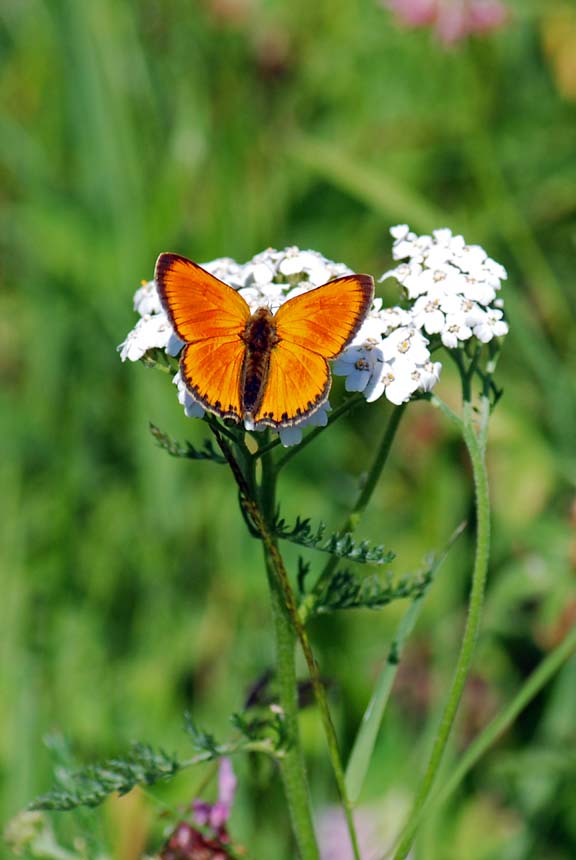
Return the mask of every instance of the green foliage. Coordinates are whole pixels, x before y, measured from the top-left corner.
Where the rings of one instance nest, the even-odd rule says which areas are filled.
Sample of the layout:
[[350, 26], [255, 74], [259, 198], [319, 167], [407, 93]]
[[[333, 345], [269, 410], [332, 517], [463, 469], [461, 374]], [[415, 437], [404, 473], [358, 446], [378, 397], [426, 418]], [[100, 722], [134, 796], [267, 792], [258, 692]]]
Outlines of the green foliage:
[[297, 517], [294, 526], [289, 526], [285, 520], [277, 516], [274, 525], [274, 532], [277, 537], [305, 547], [330, 554], [339, 558], [363, 564], [371, 564], [378, 565], [390, 563], [395, 557], [394, 553], [379, 545], [375, 545], [367, 540], [358, 541], [351, 533], [341, 532], [327, 532], [327, 525], [322, 522], [314, 529], [309, 518], [304, 519]]
[[250, 744], [254, 744], [271, 739], [272, 743], [272, 749], [277, 755], [281, 755], [289, 743], [284, 716], [279, 708], [268, 709], [267, 714], [236, 713], [232, 715], [231, 720], [233, 725]]
[[426, 573], [419, 577], [406, 576], [394, 579], [391, 575], [383, 581], [376, 576], [360, 577], [356, 572], [348, 570], [340, 570], [335, 572], [325, 589], [315, 608], [316, 613], [330, 612], [337, 610], [362, 608], [379, 609], [396, 600], [403, 599], [414, 599], [421, 595], [430, 582], [430, 574]]
[[185, 730], [189, 738], [192, 742], [193, 747], [195, 751], [206, 754], [208, 759], [216, 758], [220, 753], [215, 739], [213, 735], [200, 729], [194, 722], [189, 712], [185, 713]]
[[173, 457], [195, 460], [209, 460], [221, 464], [226, 464], [225, 458], [215, 450], [214, 446], [211, 440], [207, 439], [203, 441], [201, 449], [196, 448], [192, 443], [186, 442], [184, 446], [174, 440], [166, 433], [162, 431], [151, 422], [149, 428], [152, 435], [160, 447], [165, 450]]
[[81, 806], [96, 807], [109, 796], [116, 793], [123, 795], [129, 792], [137, 785], [152, 785], [158, 782], [172, 779], [180, 771], [180, 764], [176, 757], [168, 755], [161, 749], [156, 750], [147, 744], [134, 743], [126, 756], [110, 759], [101, 764], [95, 764], [80, 770], [70, 770], [62, 766], [57, 770], [58, 787], [35, 799], [28, 807], [32, 810], [71, 810]]

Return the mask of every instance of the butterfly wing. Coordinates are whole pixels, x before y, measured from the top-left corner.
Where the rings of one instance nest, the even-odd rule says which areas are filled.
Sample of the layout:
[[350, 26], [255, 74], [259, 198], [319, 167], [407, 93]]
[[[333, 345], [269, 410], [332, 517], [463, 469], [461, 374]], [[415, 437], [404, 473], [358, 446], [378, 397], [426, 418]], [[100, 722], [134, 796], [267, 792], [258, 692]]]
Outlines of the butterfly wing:
[[303, 347], [328, 359], [335, 358], [348, 344], [360, 328], [373, 300], [374, 294], [374, 282], [372, 276], [356, 274], [339, 278], [313, 290], [290, 299], [280, 307], [274, 318], [278, 337], [282, 340]]
[[245, 346], [241, 338], [250, 315], [249, 306], [236, 291], [188, 259], [178, 255], [163, 253], [158, 258], [155, 277], [161, 301], [177, 334], [186, 344], [180, 359], [180, 370], [186, 386], [194, 398], [208, 410], [222, 417], [239, 421], [242, 417], [241, 394], [241, 380]]
[[327, 400], [331, 384], [331, 378], [327, 359], [336, 357], [353, 338], [360, 327], [373, 299], [374, 283], [370, 276], [351, 274], [289, 300], [279, 309], [274, 318], [279, 343], [272, 349], [265, 391], [258, 411], [254, 416], [254, 423], [263, 423], [274, 427], [289, 426], [316, 412]]
[[271, 352], [265, 391], [259, 409], [253, 417], [254, 424], [260, 423], [276, 428], [297, 423], [307, 416], [318, 410], [327, 399], [331, 382], [329, 369], [326, 359], [316, 353], [287, 341], [283, 341], [276, 345]]
[[240, 382], [245, 349], [243, 342], [236, 336], [208, 337], [185, 346], [180, 359], [180, 372], [190, 393], [205, 409], [223, 418], [230, 418], [237, 421], [242, 419], [241, 391]]
[[251, 313], [246, 302], [234, 289], [186, 258], [176, 254], [164, 253], [157, 258], [155, 277], [160, 299], [177, 334], [184, 342], [189, 343], [208, 338], [241, 333]]

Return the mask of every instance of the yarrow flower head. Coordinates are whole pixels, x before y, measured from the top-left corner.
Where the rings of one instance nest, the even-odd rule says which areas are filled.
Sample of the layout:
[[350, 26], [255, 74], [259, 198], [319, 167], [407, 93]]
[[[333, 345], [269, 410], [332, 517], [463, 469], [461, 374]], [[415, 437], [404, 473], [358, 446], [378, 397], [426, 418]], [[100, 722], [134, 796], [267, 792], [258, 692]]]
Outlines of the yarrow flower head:
[[406, 403], [417, 391], [426, 392], [431, 390], [439, 379], [442, 364], [432, 360], [432, 350], [441, 344], [448, 349], [458, 348], [474, 337], [483, 344], [508, 333], [508, 324], [503, 320], [502, 301], [496, 297], [507, 274], [503, 266], [491, 259], [479, 245], [466, 245], [463, 236], [453, 235], [450, 229], [438, 229], [430, 235], [417, 236], [406, 224], [391, 228], [394, 259], [402, 262], [382, 276], [381, 281], [394, 277], [405, 290], [406, 307], [382, 308], [381, 300], [377, 298], [363, 326], [354, 340], [335, 362], [334, 373], [346, 377], [345, 387], [349, 391], [361, 391], [369, 403], [383, 395], [394, 404]]
[[502, 320], [501, 301], [497, 297], [507, 273], [502, 265], [489, 258], [484, 249], [477, 245], [467, 245], [461, 235], [454, 236], [449, 229], [438, 229], [432, 235], [417, 236], [404, 224], [390, 229], [394, 239], [393, 256], [395, 260], [408, 260], [383, 275], [381, 280], [394, 276], [405, 289], [409, 299], [415, 299], [411, 312], [413, 325], [429, 334], [439, 334], [445, 347], [452, 348], [473, 336], [485, 343], [508, 332], [508, 325]]

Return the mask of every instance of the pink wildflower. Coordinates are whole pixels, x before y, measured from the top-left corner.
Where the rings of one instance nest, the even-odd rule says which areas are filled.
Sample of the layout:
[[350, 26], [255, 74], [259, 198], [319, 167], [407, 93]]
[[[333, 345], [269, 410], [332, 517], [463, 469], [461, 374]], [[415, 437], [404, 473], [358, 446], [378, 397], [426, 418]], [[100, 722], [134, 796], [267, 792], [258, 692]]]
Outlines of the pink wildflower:
[[230, 760], [226, 757], [220, 760], [218, 783], [218, 800], [213, 805], [200, 800], [195, 800], [193, 804], [194, 818], [198, 825], [208, 827], [216, 834], [221, 833], [226, 826], [230, 814], [236, 787], [236, 780]]
[[508, 8], [499, 0], [383, 0], [384, 4], [394, 13], [398, 22], [409, 27], [431, 27], [440, 41], [445, 45], [452, 44], [474, 34], [482, 34], [501, 27], [508, 19]]
[[162, 860], [229, 860], [230, 855], [228, 850], [230, 843], [227, 827], [236, 788], [236, 779], [229, 759], [223, 757], [220, 761], [218, 784], [218, 800], [213, 804], [197, 799], [192, 803], [193, 823], [186, 821], [179, 822], [168, 838], [159, 855]]

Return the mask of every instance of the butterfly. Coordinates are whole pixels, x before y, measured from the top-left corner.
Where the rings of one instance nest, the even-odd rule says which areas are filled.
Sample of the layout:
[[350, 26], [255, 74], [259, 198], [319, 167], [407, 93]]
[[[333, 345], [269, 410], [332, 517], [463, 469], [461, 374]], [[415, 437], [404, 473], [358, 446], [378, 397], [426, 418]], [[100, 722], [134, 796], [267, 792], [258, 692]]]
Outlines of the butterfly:
[[273, 314], [268, 307], [259, 307], [252, 313], [248, 304], [237, 291], [185, 257], [163, 252], [156, 262], [155, 278], [160, 299], [176, 333], [185, 344], [180, 357], [181, 376], [192, 397], [208, 411], [226, 419], [244, 423], [249, 430], [261, 424], [278, 429], [296, 424], [319, 409], [327, 400], [332, 378], [327, 360], [337, 357], [351, 341], [359, 329], [372, 303], [375, 284], [371, 276], [357, 274], [341, 277], [288, 300]]

